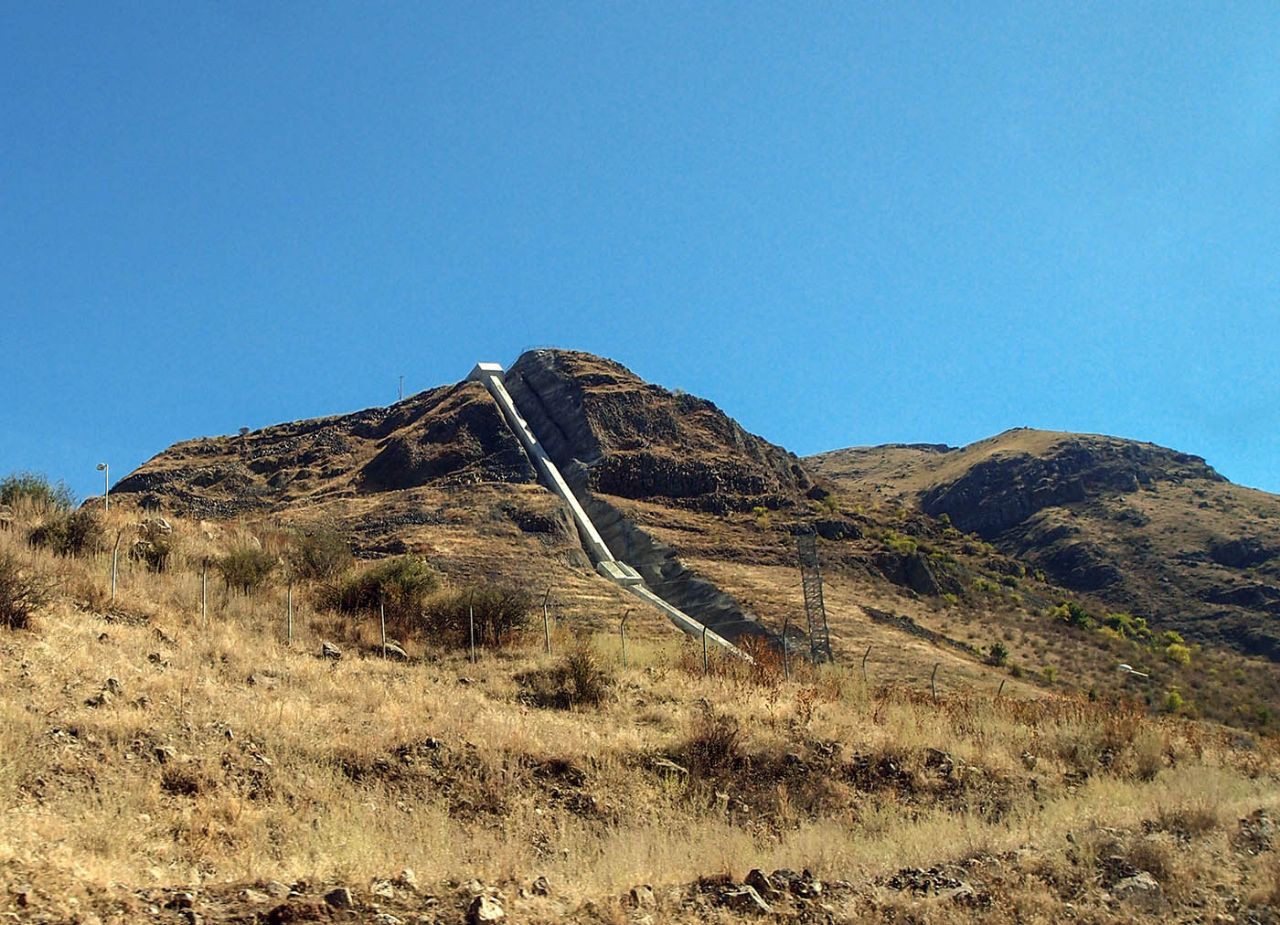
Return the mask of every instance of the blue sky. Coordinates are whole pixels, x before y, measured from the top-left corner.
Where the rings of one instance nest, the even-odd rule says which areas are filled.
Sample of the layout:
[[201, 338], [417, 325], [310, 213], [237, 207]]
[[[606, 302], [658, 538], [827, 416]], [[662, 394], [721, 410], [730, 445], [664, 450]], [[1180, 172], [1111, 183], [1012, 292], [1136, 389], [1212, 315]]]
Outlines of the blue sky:
[[1201, 454], [1235, 481], [1279, 491], [1280, 406], [1280, 5], [1264, 3], [826, 3], [354, 4], [230, 3], [7, 4], [0, 8], [0, 473], [29, 468], [64, 479], [82, 495], [100, 490], [99, 460], [118, 478], [173, 441], [391, 402], [402, 374], [410, 391], [458, 380], [480, 359], [509, 363], [529, 345], [567, 346], [612, 356], [648, 379], [709, 397], [753, 430], [799, 453], [888, 441], [968, 442], [1019, 425], [1120, 434]]

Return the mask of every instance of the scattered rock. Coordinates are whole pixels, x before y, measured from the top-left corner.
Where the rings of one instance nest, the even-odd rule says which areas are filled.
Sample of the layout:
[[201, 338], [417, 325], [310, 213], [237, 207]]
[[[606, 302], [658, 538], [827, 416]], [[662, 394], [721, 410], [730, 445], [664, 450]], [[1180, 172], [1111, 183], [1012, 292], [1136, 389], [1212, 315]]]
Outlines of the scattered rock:
[[501, 921], [505, 916], [505, 912], [496, 899], [485, 894], [480, 894], [474, 898], [468, 908], [466, 918], [469, 925], [483, 925], [481, 924]]
[[376, 879], [371, 882], [370, 891], [371, 895], [377, 898], [385, 900], [394, 900], [396, 896], [396, 892], [394, 886], [391, 881], [380, 879]]
[[257, 686], [266, 689], [273, 689], [277, 687], [278, 683], [278, 679], [272, 675], [260, 673], [255, 673], [248, 676], [247, 683], [251, 686]]
[[257, 889], [247, 888], [240, 892], [239, 897], [244, 903], [263, 904], [269, 901], [270, 897], [265, 893]]
[[269, 896], [276, 899], [286, 899], [290, 894], [291, 890], [289, 886], [279, 881], [271, 880], [262, 885], [263, 891]]
[[85, 701], [85, 705], [94, 708], [102, 707], [111, 703], [115, 697], [109, 690], [103, 689]]
[[418, 882], [414, 870], [409, 868], [405, 868], [400, 873], [391, 883], [401, 888], [413, 891], [418, 890]]
[[331, 908], [322, 903], [317, 901], [305, 901], [282, 904], [271, 909], [266, 918], [268, 925], [289, 925], [293, 923], [310, 922], [326, 920], [330, 917]]
[[158, 745], [153, 750], [153, 756], [158, 763], [162, 764], [166, 764], [175, 760], [177, 756], [176, 750], [172, 746], [164, 745]]
[[320, 656], [327, 659], [338, 660], [342, 658], [342, 652], [340, 648], [328, 640], [322, 642]]
[[751, 885], [744, 885], [726, 891], [720, 894], [720, 903], [738, 912], [749, 914], [768, 914], [772, 911], [769, 905]]
[[1250, 815], [1240, 820], [1238, 832], [1235, 841], [1237, 848], [1251, 854], [1260, 854], [1271, 850], [1276, 840], [1278, 826], [1264, 809], [1259, 809]]
[[777, 901], [783, 895], [782, 891], [775, 886], [768, 876], [758, 869], [751, 869], [744, 881], [745, 885], [752, 887], [764, 900], [771, 902]]
[[637, 885], [630, 890], [628, 896], [629, 905], [633, 908], [638, 909], [652, 909], [656, 907], [656, 898], [652, 887], [648, 885]]
[[532, 883], [530, 888], [533, 895], [546, 897], [550, 895], [551, 891], [549, 882], [545, 876], [538, 876]]
[[1162, 897], [1162, 889], [1157, 880], [1148, 871], [1138, 871], [1135, 875], [1124, 879], [1116, 883], [1112, 889], [1112, 893], [1115, 898], [1123, 902], [1154, 903]]
[[393, 660], [404, 662], [408, 661], [409, 657], [406, 651], [399, 645], [389, 641], [383, 649], [385, 656]]
[[323, 898], [326, 904], [337, 909], [350, 909], [354, 907], [354, 900], [351, 891], [346, 887], [337, 887], [324, 894]]

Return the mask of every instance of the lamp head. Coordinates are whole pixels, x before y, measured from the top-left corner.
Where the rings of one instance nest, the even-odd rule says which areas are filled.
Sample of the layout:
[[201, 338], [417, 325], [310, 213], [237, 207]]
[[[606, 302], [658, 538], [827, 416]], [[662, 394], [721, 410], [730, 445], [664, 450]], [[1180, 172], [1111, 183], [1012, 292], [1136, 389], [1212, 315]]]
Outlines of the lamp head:
[[106, 463], [99, 463], [96, 467], [97, 471], [104, 471], [108, 468]]

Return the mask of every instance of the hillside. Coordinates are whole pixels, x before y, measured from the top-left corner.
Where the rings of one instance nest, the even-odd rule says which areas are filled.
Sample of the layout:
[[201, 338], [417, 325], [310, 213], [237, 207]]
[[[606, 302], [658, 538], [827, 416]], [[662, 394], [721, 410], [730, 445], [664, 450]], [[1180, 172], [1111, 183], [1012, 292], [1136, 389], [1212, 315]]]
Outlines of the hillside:
[[1156, 446], [1116, 438], [1017, 429], [960, 449], [926, 446], [888, 446], [835, 451], [805, 461], [812, 469], [857, 495], [898, 499], [932, 516], [947, 515], [956, 528], [977, 534], [1004, 551], [1041, 570], [1055, 583], [1199, 642], [1232, 647], [1243, 653], [1280, 661], [1280, 497], [1228, 483], [1200, 458]]
[[[624, 667], [615, 633], [586, 634], [571, 620], [558, 625], [546, 655], [540, 631], [481, 651], [477, 661], [431, 638], [405, 637], [402, 660], [381, 657], [371, 628], [304, 607], [286, 640], [284, 586], [243, 595], [217, 590], [201, 617], [199, 566], [154, 572], [126, 560], [115, 601], [108, 595], [109, 554], [58, 557], [29, 547], [20, 531], [0, 531], [0, 562], [50, 589], [29, 627], [0, 633], [0, 917], [22, 923], [478, 922], [485, 915], [513, 922], [904, 922], [1273, 922], [1280, 891], [1277, 741], [1077, 696], [949, 683], [935, 696], [910, 684], [865, 682], [856, 666], [829, 666], [783, 679], [775, 664], [752, 669], [718, 657], [705, 677], [697, 653], [672, 635], [630, 646]], [[194, 558], [232, 548], [234, 538], [203, 539], [199, 523], [174, 517], [169, 526]], [[119, 508], [105, 520], [110, 534], [128, 527], [133, 513]], [[329, 640], [340, 643], [340, 657], [323, 657]]]
[[[866, 661], [876, 677], [910, 683], [955, 683], [1015, 684], [1138, 696], [1156, 708], [1176, 699], [1190, 709], [1237, 724], [1266, 726], [1280, 715], [1280, 675], [1276, 663], [1236, 654], [1268, 651], [1269, 629], [1243, 601], [1270, 586], [1218, 562], [1266, 516], [1245, 513], [1248, 491], [1231, 486], [1193, 457], [1118, 440], [1018, 431], [960, 450], [928, 445], [852, 449], [803, 460], [746, 431], [709, 401], [645, 382], [614, 361], [574, 351], [540, 350], [525, 354], [508, 370], [507, 387], [618, 556], [637, 567], [660, 595], [728, 637], [789, 633], [803, 649], [806, 625], [794, 549], [797, 530], [819, 533], [829, 621], [837, 659]], [[613, 625], [629, 607], [627, 597], [593, 573], [565, 508], [541, 486], [486, 390], [474, 382], [425, 391], [387, 408], [176, 444], [118, 483], [116, 497], [186, 515], [278, 525], [328, 524], [348, 532], [363, 558], [410, 552], [424, 555], [448, 581], [507, 581], [550, 592], [554, 611], [597, 628]], [[1100, 617], [1120, 610], [1146, 619], [1157, 633], [1087, 632], [1053, 617], [1067, 600], [1081, 602]], [[1188, 554], [1209, 550], [1196, 585], [1200, 610], [1184, 607]], [[1168, 656], [1167, 628], [1205, 645], [1188, 661]], [[634, 629], [660, 638], [670, 627], [646, 611]], [[1115, 670], [1129, 663], [1152, 677], [1142, 685]]]

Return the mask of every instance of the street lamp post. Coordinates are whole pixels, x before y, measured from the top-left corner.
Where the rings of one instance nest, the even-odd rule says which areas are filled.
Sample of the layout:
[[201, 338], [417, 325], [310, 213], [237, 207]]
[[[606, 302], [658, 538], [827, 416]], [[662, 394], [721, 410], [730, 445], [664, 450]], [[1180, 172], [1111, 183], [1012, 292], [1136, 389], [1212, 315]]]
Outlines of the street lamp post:
[[104, 513], [109, 509], [109, 467], [107, 463], [99, 463], [95, 469], [104, 473]]

